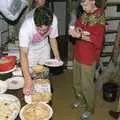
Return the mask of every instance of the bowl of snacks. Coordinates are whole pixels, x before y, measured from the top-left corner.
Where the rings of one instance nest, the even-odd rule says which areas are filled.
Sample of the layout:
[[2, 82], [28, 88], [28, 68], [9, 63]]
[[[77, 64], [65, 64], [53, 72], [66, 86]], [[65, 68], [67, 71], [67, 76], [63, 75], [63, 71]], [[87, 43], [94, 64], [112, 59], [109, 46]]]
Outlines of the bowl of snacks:
[[52, 117], [53, 113], [53, 109], [47, 104], [45, 103], [39, 102], [37, 103], [27, 104], [24, 106], [22, 108], [19, 115], [21, 120], [48, 120]]
[[49, 68], [39, 64], [37, 65], [33, 67], [32, 66], [31, 75], [33, 79], [38, 79], [40, 79], [38, 78], [43, 79], [49, 78]]

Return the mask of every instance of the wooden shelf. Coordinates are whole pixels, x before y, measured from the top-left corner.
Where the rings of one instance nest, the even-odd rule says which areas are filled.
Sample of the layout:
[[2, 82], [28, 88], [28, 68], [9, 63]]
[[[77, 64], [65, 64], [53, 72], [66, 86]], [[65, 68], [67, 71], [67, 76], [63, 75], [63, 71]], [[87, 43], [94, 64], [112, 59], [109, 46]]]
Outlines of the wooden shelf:
[[104, 67], [108, 66], [109, 64], [109, 62], [104, 62], [102, 63]]
[[101, 57], [105, 57], [110, 56], [113, 54], [110, 52], [103, 52], [101, 55]]
[[107, 30], [106, 29], [105, 34], [117, 33], [117, 30]]
[[114, 17], [116, 16], [112, 16], [104, 18], [108, 21], [109, 20], [120, 20], [120, 17], [116, 17], [118, 16]]
[[112, 6], [120, 5], [120, 2], [108, 2], [107, 5], [107, 7]]
[[114, 41], [112, 42], [106, 42], [105, 41], [104, 46], [112, 46], [116, 43]]

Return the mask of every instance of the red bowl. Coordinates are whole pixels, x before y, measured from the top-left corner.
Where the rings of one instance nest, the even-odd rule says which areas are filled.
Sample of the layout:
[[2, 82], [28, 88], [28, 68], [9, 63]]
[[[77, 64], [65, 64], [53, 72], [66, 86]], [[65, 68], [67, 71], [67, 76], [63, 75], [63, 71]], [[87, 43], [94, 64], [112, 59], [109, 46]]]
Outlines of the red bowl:
[[0, 63], [0, 72], [3, 72], [8, 71], [14, 68], [16, 64], [16, 56], [4, 56], [0, 58], [0, 61], [3, 61], [1, 62]]

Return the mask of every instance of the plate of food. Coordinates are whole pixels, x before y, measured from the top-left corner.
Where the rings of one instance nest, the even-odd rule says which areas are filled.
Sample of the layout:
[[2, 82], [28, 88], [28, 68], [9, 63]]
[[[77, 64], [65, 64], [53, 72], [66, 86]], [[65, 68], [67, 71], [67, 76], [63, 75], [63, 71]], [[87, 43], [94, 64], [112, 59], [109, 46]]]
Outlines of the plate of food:
[[6, 78], [6, 82], [8, 86], [8, 89], [12, 90], [17, 89], [23, 88], [24, 84], [24, 78], [22, 77], [12, 77], [7, 79]]
[[33, 81], [33, 92], [51, 92], [51, 89], [50, 80], [46, 79], [36, 79], [34, 80]]
[[33, 87], [32, 94], [30, 95], [25, 95], [24, 98], [25, 102], [29, 104], [36, 102], [42, 102], [47, 103], [52, 99], [52, 95], [51, 90], [50, 81], [47, 79], [36, 79], [38, 80], [33, 80]]
[[33, 70], [30, 70], [32, 78], [35, 79], [44, 79], [49, 77], [49, 68], [39, 64], [30, 68]]
[[30, 95], [25, 95], [24, 98], [25, 102], [29, 104], [34, 103], [40, 102], [47, 103], [52, 99], [52, 93], [48, 92], [43, 92], [45, 93], [41, 92], [35, 92]]
[[7, 91], [8, 87], [7, 83], [5, 82], [7, 81], [4, 81], [0, 80], [0, 93], [5, 93]]
[[49, 67], [58, 67], [63, 65], [63, 61], [55, 59], [49, 59], [45, 61], [45, 65]]
[[40, 64], [37, 65], [33, 67], [32, 66], [33, 71], [37, 73], [45, 71], [44, 70], [44, 66], [42, 65], [38, 65]]
[[53, 113], [53, 110], [48, 104], [40, 102], [38, 103], [36, 103], [28, 104], [24, 106], [23, 107], [21, 110], [19, 115], [21, 120], [48, 120], [52, 117]]
[[17, 97], [10, 94], [0, 94], [0, 120], [15, 120], [19, 113], [21, 107], [19, 99]]

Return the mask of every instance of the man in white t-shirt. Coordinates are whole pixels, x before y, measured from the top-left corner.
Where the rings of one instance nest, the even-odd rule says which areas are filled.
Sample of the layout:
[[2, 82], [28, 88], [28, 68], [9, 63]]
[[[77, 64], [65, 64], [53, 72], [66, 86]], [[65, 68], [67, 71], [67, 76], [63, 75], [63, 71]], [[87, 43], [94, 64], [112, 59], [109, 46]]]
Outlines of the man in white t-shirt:
[[[47, 8], [45, 7], [38, 7], [29, 12], [24, 21], [20, 29], [19, 36], [20, 54], [20, 60], [23, 73], [24, 77], [24, 83], [25, 81], [23, 92], [25, 94], [30, 94], [32, 89], [32, 79], [30, 75], [29, 68], [38, 64], [44, 64], [45, 60], [49, 59], [50, 57], [50, 46], [51, 45], [52, 50], [55, 58], [56, 59], [60, 60], [58, 48], [57, 44], [56, 37], [58, 37], [58, 31], [57, 20], [56, 16]], [[50, 44], [50, 45], [49, 44], [48, 40], [48, 36], [49, 36]]]

